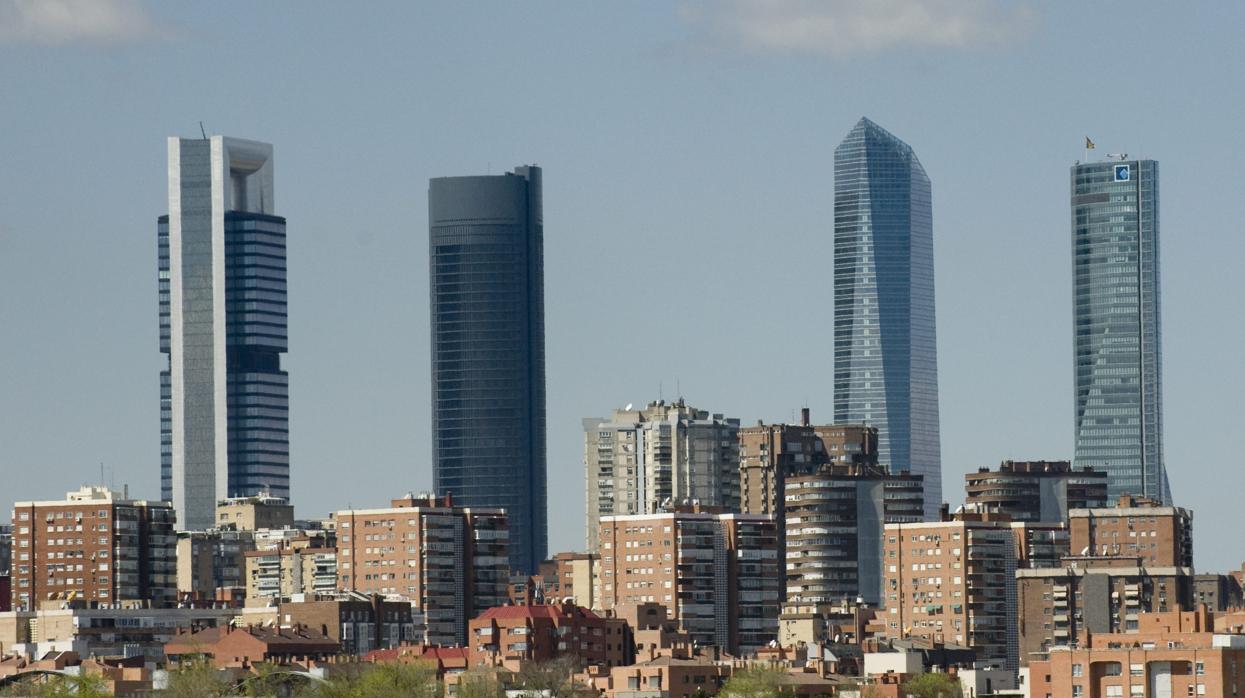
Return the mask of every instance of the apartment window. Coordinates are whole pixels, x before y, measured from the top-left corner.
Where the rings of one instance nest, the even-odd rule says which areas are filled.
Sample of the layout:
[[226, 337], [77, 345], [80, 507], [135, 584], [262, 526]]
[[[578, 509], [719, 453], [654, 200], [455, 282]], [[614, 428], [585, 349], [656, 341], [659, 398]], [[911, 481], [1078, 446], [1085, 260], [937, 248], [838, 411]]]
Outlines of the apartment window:
[[1084, 694], [1084, 690], [1083, 686], [1079, 685], [1074, 685], [1072, 688], [1072, 694], [1073, 698], [1081, 698]]
[[1117, 662], [1106, 662], [1103, 666], [1103, 674], [1106, 676], [1121, 676], [1122, 667], [1121, 663]]
[[1079, 663], [1073, 663], [1072, 666], [1072, 675], [1075, 679], [1083, 676], [1083, 665]]
[[1105, 687], [1105, 694], [1106, 698], [1123, 698], [1123, 686], [1119, 685], [1109, 685]]
[[1144, 664], [1135, 664], [1130, 664], [1130, 676], [1137, 677], [1144, 676]]
[[1200, 676], [1205, 674], [1205, 667], [1204, 662], [1198, 661], [1195, 666], [1195, 673]]

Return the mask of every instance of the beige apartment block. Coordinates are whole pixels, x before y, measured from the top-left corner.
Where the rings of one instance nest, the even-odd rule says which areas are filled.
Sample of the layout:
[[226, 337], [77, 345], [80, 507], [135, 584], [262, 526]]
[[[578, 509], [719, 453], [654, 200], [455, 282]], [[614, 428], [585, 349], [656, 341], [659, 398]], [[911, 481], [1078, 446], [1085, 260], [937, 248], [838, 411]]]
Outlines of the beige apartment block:
[[609, 419], [587, 418], [583, 420], [585, 444], [587, 535], [588, 550], [595, 551], [599, 541], [598, 526], [600, 517], [655, 513], [669, 505], [694, 502], [707, 507], [720, 507], [726, 511], [739, 511], [738, 431], [739, 420], [691, 407], [682, 398], [672, 403], [654, 402], [641, 409], [615, 410]]
[[216, 507], [216, 528], [243, 531], [254, 531], [262, 529], [278, 529], [294, 526], [294, 508], [286, 499], [265, 494], [255, 496], [230, 498], [219, 501]]

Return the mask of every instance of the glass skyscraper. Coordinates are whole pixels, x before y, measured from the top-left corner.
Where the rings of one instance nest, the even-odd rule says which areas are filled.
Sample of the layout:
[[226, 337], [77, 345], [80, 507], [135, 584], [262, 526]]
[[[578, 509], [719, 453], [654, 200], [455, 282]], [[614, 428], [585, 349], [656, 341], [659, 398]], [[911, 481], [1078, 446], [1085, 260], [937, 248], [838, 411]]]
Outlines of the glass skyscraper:
[[287, 349], [286, 220], [274, 214], [272, 146], [268, 144], [218, 136], [205, 139], [168, 139], [169, 214], [158, 219], [160, 349], [167, 357], [167, 368], [161, 372], [161, 496], [174, 504], [180, 530], [200, 530], [214, 526], [216, 500], [232, 496], [250, 496], [263, 491], [289, 498], [288, 375], [281, 367], [281, 356]]
[[432, 349], [432, 424], [434, 484], [438, 494], [451, 494], [456, 505], [504, 507], [509, 517], [511, 567], [532, 574], [546, 555], [547, 531], [544, 329], [543, 308], [543, 242], [541, 169], [528, 165], [502, 175], [438, 178], [429, 181], [430, 310]]
[[1162, 424], [1158, 163], [1150, 159], [1076, 164], [1071, 169], [1075, 391], [1075, 462], [1078, 467], [1090, 466], [1108, 473], [1108, 496], [1113, 499], [1124, 493], [1146, 496], [1169, 504], [1172, 498], [1163, 459]]
[[878, 458], [892, 472], [909, 471], [923, 476], [925, 517], [935, 519], [942, 499], [930, 181], [912, 148], [867, 118], [862, 118], [835, 150], [834, 305], [834, 416], [837, 424], [863, 423], [879, 428]]

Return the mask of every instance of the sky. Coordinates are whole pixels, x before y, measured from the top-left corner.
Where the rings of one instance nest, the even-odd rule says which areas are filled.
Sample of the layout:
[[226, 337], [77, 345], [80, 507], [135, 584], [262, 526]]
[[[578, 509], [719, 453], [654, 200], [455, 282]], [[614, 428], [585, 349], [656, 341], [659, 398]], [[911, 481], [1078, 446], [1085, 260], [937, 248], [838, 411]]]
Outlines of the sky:
[[499, 173], [528, 162], [544, 167], [550, 551], [584, 549], [583, 418], [664, 397], [751, 422], [789, 421], [806, 405], [817, 423], [831, 421], [833, 149], [861, 116], [868, 116], [913, 146], [932, 180], [942, 452], [946, 497], [959, 504], [964, 473], [1008, 459], [1071, 459], [1073, 432], [1069, 171], [1089, 135], [1102, 153], [1125, 152], [1161, 162], [1161, 243], [1166, 461], [1176, 502], [1193, 510], [1198, 571], [1228, 571], [1245, 560], [1235, 515], [1245, 488], [1244, 365], [1242, 188], [1234, 158], [1245, 149], [1241, 3], [727, 0], [715, 2], [191, 3], [124, 0], [0, 0], [0, 512], [16, 500], [53, 498], [101, 478], [142, 498], [159, 496], [156, 218], [167, 211], [166, 137], [221, 134], [270, 142], [275, 146], [276, 212], [288, 219], [292, 491], [301, 518], [431, 488], [426, 180], [436, 176]]

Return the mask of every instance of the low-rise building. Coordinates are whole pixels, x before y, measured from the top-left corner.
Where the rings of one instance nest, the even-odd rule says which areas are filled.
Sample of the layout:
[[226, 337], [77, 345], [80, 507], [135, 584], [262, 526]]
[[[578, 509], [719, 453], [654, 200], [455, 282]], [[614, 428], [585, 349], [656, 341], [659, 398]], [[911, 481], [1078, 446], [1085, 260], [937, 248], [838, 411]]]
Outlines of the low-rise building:
[[340, 652], [340, 644], [324, 635], [303, 627], [281, 628], [254, 626], [235, 627], [226, 625], [192, 632], [182, 632], [165, 644], [164, 651], [170, 662], [175, 664], [188, 658], [209, 657], [217, 668], [237, 667], [248, 668], [261, 663], [287, 665], [329, 660]]
[[273, 610], [249, 612], [234, 608], [98, 608], [79, 601], [67, 603], [67, 608], [46, 608], [34, 611], [14, 611], [0, 614], [0, 653], [39, 658], [50, 652], [74, 652], [81, 656], [143, 656], [155, 661], [163, 661], [163, 645], [181, 630], [221, 626], [243, 618], [255, 623], [276, 621]]
[[1082, 645], [1051, 647], [1048, 658], [1030, 662], [1028, 674], [1028, 695], [1036, 697], [1119, 697], [1156, 698], [1192, 696], [1245, 696], [1245, 635], [1215, 633], [1213, 614], [1203, 608], [1196, 611], [1140, 614], [1137, 630], [1126, 633], [1091, 634]]
[[127, 494], [89, 485], [67, 495], [64, 500], [16, 502], [13, 509], [12, 608], [31, 611], [44, 602], [83, 599], [103, 604], [141, 603], [153, 606], [173, 605], [177, 599], [175, 517], [172, 503], [129, 499]]
[[621, 666], [634, 660], [634, 642], [627, 622], [619, 618], [599, 615], [587, 609], [568, 603], [497, 607], [488, 609], [471, 621], [468, 629], [472, 666], [502, 666], [517, 669], [530, 662], [541, 663], [564, 657], [573, 657], [582, 665]]
[[302, 598], [296, 595], [293, 599], [280, 601], [277, 610], [278, 624], [282, 629], [306, 628], [340, 644], [342, 653], [362, 655], [377, 649], [394, 649], [406, 644], [419, 644], [425, 640], [421, 614], [407, 601], [388, 601], [379, 596], [349, 595], [345, 598]]

